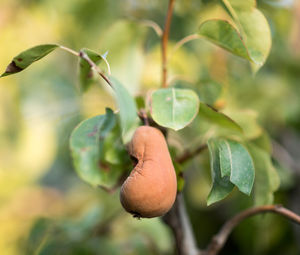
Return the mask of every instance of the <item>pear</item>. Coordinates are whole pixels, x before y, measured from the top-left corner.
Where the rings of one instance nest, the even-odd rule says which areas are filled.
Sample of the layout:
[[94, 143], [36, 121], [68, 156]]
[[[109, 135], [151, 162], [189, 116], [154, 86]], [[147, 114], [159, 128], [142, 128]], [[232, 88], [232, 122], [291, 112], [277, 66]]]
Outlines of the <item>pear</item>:
[[129, 145], [129, 151], [131, 158], [135, 161], [136, 165], [121, 187], [120, 198], [121, 203], [125, 210], [130, 213], [135, 217], [142, 218], [149, 218], [161, 216], [168, 212], [171, 208], [175, 200], [177, 191], [177, 184], [176, 175], [164, 135], [156, 128], [148, 126], [142, 126], [137, 128]]

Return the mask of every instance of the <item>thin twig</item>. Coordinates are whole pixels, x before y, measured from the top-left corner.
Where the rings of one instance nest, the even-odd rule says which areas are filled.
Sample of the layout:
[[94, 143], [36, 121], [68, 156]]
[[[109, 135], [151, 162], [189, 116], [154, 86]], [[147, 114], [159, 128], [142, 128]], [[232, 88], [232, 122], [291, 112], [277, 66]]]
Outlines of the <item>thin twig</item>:
[[87, 62], [90, 66], [92, 68], [107, 82], [107, 84], [113, 88], [112, 82], [109, 79], [98, 67], [88, 56], [85, 52], [81, 51], [79, 53], [79, 57], [80, 57], [85, 60], [87, 61]]
[[175, 0], [169, 0], [168, 10], [167, 13], [164, 30], [163, 29], [162, 42], [162, 87], [167, 87], [167, 48], [169, 36], [171, 21], [173, 11]]
[[178, 49], [188, 42], [201, 38], [201, 36], [197, 34], [192, 34], [190, 35], [189, 35], [183, 38], [175, 44], [172, 50], [172, 53], [170, 55], [170, 59]]
[[200, 153], [208, 147], [206, 146], [208, 145], [204, 144], [200, 146], [193, 151], [189, 151], [189, 150], [185, 152], [180, 156], [174, 160], [176, 162], [181, 164], [186, 162], [188, 160], [192, 158], [198, 154]]
[[144, 109], [140, 109], [140, 112], [139, 110], [138, 115], [143, 122], [145, 126], [150, 126], [148, 117], [146, 111]]
[[79, 53], [75, 51], [74, 50], [64, 46], [60, 45], [59, 48], [68, 52], [78, 57], [79, 55]]
[[142, 25], [152, 28], [158, 36], [158, 37], [162, 37], [163, 33], [163, 32], [160, 26], [155, 22], [151, 20], [138, 20], [136, 21]]
[[[64, 46], [60, 45], [59, 44], [59, 48], [61, 48], [61, 49], [70, 53], [78, 57], [80, 57], [86, 60], [92, 68], [96, 68], [94, 67], [96, 66], [98, 70], [99, 70], [99, 69], [93, 61], [89, 58], [87, 54], [82, 51], [78, 52], [77, 52], [74, 50]], [[104, 61], [106, 65], [108, 70], [108, 74], [110, 75], [111, 73], [110, 66], [106, 58], [102, 57], [102, 58]], [[102, 73], [101, 70], [100, 73]], [[86, 56], [83, 56], [84, 55]]]
[[238, 214], [231, 219], [226, 222], [221, 229], [218, 234], [214, 236], [211, 242], [206, 250], [201, 252], [201, 255], [217, 255], [219, 251], [223, 248], [229, 236], [235, 227], [238, 225], [244, 220], [250, 217], [258, 214], [269, 213], [274, 213], [279, 214], [300, 225], [300, 216], [289, 210], [280, 205], [267, 205], [248, 209]]

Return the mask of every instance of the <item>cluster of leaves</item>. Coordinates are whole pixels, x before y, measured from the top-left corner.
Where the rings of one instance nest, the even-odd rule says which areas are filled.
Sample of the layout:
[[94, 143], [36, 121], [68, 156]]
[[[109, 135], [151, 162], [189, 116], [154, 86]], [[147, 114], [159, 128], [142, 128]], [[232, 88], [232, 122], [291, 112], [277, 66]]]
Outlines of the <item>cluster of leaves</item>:
[[[232, 191], [235, 186], [243, 193], [250, 195], [256, 175], [255, 195], [256, 203], [261, 204], [272, 202], [272, 194], [278, 187], [278, 177], [273, 167], [269, 156], [270, 152], [260, 147], [259, 143], [251, 140], [242, 126], [223, 113], [206, 104], [192, 89], [173, 87], [155, 90], [151, 95], [151, 104], [145, 105], [154, 121], [160, 126], [177, 131], [186, 127], [196, 118], [207, 121], [212, 125], [229, 131], [224, 133], [216, 134], [206, 139], [210, 154], [212, 182], [212, 187], [207, 199], [207, 203], [211, 204], [224, 198]], [[139, 123], [136, 102], [121, 83], [113, 77], [109, 76], [110, 84], [114, 92], [119, 111], [117, 113], [108, 108], [105, 114], [93, 117], [84, 121], [78, 125], [72, 133], [70, 139], [70, 146], [75, 168], [80, 178], [92, 185], [110, 188], [114, 187], [119, 181], [130, 169], [131, 164], [126, 151], [126, 146]], [[250, 62], [255, 73], [263, 65], [268, 55], [271, 44], [271, 39], [269, 26], [264, 16], [257, 8], [254, 0], [239, 1], [235, 0], [223, 0], [221, 4], [224, 9], [229, 15], [229, 19], [210, 19], [203, 22], [200, 27], [198, 33], [201, 37]], [[20, 72], [36, 61], [44, 57], [58, 47], [73, 53], [65, 47], [53, 44], [35, 46], [23, 52], [14, 58], [1, 77]], [[88, 88], [94, 76], [94, 72], [89, 63], [77, 53], [72, 51], [79, 59], [79, 79], [83, 92]], [[95, 65], [106, 59], [106, 55], [101, 55], [86, 48], [80, 51], [85, 53]], [[183, 166], [180, 166], [177, 172], [179, 181], [181, 179]], [[182, 185], [178, 188], [182, 190]]]
[[271, 35], [269, 26], [267, 21], [263, 14], [256, 8], [256, 0], [250, 0], [240, 1], [236, 0], [222, 0], [222, 3], [226, 11], [230, 16], [230, 18], [224, 20], [218, 19], [207, 20], [199, 27], [199, 34], [213, 43], [236, 55], [241, 57], [251, 62], [253, 70], [256, 72], [265, 62], [271, 47]]

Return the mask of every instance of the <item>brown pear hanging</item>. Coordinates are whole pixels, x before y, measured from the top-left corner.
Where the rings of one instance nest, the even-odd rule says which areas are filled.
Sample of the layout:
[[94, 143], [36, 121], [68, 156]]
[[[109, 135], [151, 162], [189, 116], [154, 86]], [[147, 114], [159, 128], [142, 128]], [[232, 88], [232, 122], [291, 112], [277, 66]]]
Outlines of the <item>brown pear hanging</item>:
[[136, 161], [136, 165], [121, 187], [120, 198], [121, 203], [125, 210], [137, 217], [142, 217], [149, 218], [161, 216], [170, 210], [176, 198], [177, 188], [176, 174], [174, 168], [168, 149], [166, 141], [161, 131], [153, 127], [146, 126], [142, 126], [137, 128], [129, 145], [129, 152], [132, 158]]

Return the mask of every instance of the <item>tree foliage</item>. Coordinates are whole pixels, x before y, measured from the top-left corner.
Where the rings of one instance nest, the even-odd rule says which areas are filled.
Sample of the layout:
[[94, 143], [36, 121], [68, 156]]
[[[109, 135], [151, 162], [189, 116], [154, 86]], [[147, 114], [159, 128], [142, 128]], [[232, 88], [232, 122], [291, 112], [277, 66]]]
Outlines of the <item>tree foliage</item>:
[[[172, 254], [172, 242], [168, 233], [160, 221], [138, 223], [133, 221], [121, 211], [117, 195], [104, 193], [104, 189], [112, 193], [132, 168], [126, 148], [136, 128], [142, 124], [144, 112], [151, 123], [168, 133], [168, 143], [179, 182], [178, 189], [186, 194], [193, 224], [210, 230], [194, 230], [199, 246], [211, 236], [221, 220], [241, 209], [257, 205], [287, 202], [291, 189], [296, 189], [297, 175], [294, 171], [294, 144], [286, 136], [298, 137], [300, 104], [297, 98], [299, 73], [299, 50], [299, 33], [286, 31], [298, 22], [298, 12], [277, 7], [274, 1], [234, 0], [210, 1], [177, 1], [168, 46], [168, 88], [161, 88], [161, 68], [159, 27], [163, 22], [166, 6], [164, 2], [130, 1], [91, 1], [54, 2], [62, 7], [57, 11], [58, 36], [52, 30], [53, 24], [47, 24], [45, 30], [53, 32], [41, 41], [42, 33], [33, 26], [27, 39], [21, 47], [7, 39], [0, 44], [9, 51], [3, 54], [0, 93], [7, 92], [2, 104], [14, 113], [9, 115], [5, 110], [0, 112], [0, 119], [7, 119], [0, 132], [4, 156], [11, 149], [15, 162], [3, 157], [3, 179], [11, 180], [13, 188], [3, 186], [3, 199], [8, 200], [10, 196], [19, 199], [12, 190], [17, 187], [34, 187], [33, 194], [47, 194], [59, 209], [48, 214], [45, 208], [35, 216], [44, 216], [25, 227], [22, 233], [30, 233], [22, 241], [27, 254], [53, 254], [60, 249], [65, 249], [64, 254], [142, 254]], [[274, 224], [276, 217], [268, 217], [243, 224], [230, 241], [224, 254], [236, 252], [238, 247], [242, 254], [293, 254], [297, 249], [297, 241], [290, 245], [291, 229], [284, 223]], [[30, 5], [37, 9], [42, 18], [30, 17], [37, 28], [46, 22], [50, 0], [20, 4], [20, 13], [33, 12]], [[187, 152], [191, 152], [207, 144], [208, 150], [182, 161], [175, 161]], [[74, 203], [69, 208], [84, 205], [73, 216], [65, 202]], [[260, 229], [270, 226], [274, 229], [266, 238]], [[276, 147], [292, 146], [284, 149], [285, 157], [276, 153]], [[12, 28], [6, 24], [4, 34], [8, 35], [17, 24], [13, 21]], [[78, 201], [72, 201], [73, 194], [83, 192]], [[5, 10], [9, 11], [14, 4], [5, 1]], [[46, 115], [45, 120], [40, 117], [32, 121], [34, 114]], [[61, 118], [64, 122], [60, 128], [56, 118]], [[22, 24], [16, 35], [27, 28]], [[59, 222], [52, 218], [56, 213], [60, 216]], [[19, 97], [21, 102], [16, 106], [13, 102]], [[122, 230], [118, 229], [118, 221], [122, 226]], [[22, 174], [13, 171], [19, 168]], [[35, 164], [26, 162], [36, 160]]]

